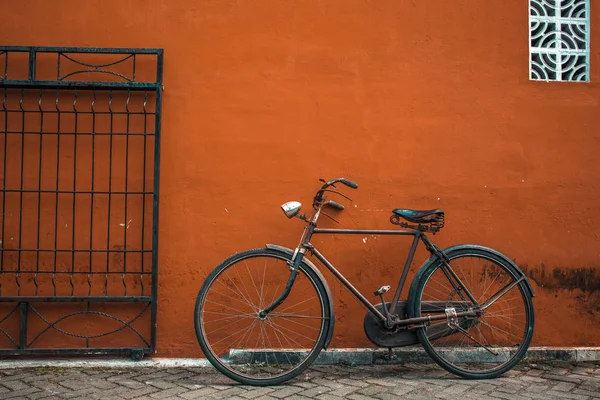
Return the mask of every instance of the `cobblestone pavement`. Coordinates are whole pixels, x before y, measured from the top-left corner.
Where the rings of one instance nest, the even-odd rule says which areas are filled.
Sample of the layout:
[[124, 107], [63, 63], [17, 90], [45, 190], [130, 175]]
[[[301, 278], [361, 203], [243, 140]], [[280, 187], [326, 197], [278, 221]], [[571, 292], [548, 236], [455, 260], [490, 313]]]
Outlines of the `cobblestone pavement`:
[[592, 400], [600, 398], [600, 362], [571, 364], [564, 363], [522, 363], [499, 379], [481, 381], [457, 379], [433, 364], [377, 365], [355, 367], [349, 366], [318, 366], [286, 384], [275, 387], [254, 387], [239, 385], [229, 380], [211, 368], [68, 368], [29, 368], [0, 370], [0, 399], [203, 399], [249, 400], [254, 399], [305, 399], [310, 398], [327, 400], [346, 399], [358, 400], [375, 399], [383, 400], [400, 398], [411, 399], [539, 399], [547, 400], [556, 399]]

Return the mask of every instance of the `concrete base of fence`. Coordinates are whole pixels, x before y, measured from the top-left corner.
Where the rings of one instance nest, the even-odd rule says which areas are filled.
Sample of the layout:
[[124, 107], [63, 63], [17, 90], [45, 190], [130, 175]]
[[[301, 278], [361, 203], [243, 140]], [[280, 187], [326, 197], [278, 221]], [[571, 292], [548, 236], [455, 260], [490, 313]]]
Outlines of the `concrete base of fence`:
[[[154, 357], [136, 361], [124, 358], [118, 359], [112, 358], [68, 359], [61, 358], [29, 359], [25, 360], [17, 358], [0, 360], [0, 369], [31, 368], [53, 367], [64, 368], [138, 368], [209, 367], [210, 363], [205, 358], [166, 358]], [[332, 365], [336, 364], [357, 365], [414, 363], [433, 363], [431, 359], [421, 347], [408, 347], [394, 350], [394, 354], [397, 358], [391, 361], [386, 360], [384, 356], [388, 350], [378, 348], [354, 349], [332, 349], [322, 352], [314, 364], [321, 365]], [[531, 347], [528, 351], [525, 361], [534, 362], [554, 361], [571, 362], [600, 361], [600, 347], [573, 347], [569, 348], [549, 347]], [[464, 360], [460, 357], [479, 357], [478, 350], [467, 353], [457, 353], [457, 361]]]

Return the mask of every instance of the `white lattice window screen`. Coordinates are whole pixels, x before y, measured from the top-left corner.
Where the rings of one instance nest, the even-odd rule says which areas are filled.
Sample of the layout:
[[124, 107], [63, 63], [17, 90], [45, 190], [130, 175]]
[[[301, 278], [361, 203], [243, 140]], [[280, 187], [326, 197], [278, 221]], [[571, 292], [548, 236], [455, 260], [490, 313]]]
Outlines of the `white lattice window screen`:
[[555, 81], [589, 81], [589, 40], [590, 0], [530, 0], [530, 79], [534, 80]]

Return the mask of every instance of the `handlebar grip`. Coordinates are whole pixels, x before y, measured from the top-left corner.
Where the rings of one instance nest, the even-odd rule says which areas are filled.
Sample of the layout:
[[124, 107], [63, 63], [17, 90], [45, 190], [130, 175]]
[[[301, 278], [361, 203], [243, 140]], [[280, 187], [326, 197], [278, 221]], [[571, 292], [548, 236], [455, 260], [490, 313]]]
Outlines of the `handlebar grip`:
[[325, 204], [335, 209], [339, 210], [343, 210], [345, 209], [344, 205], [341, 204], [331, 200], [330, 200]]
[[356, 189], [358, 188], [358, 184], [352, 181], [345, 178], [342, 178], [338, 181], [340, 182], [351, 188]]

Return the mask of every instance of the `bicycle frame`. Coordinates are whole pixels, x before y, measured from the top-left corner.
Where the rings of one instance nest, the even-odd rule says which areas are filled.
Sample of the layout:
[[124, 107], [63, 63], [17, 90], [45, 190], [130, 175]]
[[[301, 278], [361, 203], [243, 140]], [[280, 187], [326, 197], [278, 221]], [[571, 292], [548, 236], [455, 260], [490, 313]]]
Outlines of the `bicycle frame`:
[[[356, 298], [376, 316], [389, 327], [399, 326], [403, 327], [447, 319], [446, 314], [404, 319], [391, 319], [395, 314], [396, 307], [419, 242], [422, 241], [430, 253], [442, 262], [442, 270], [458, 294], [466, 301], [461, 292], [465, 293], [476, 309], [456, 313], [456, 317], [467, 316], [474, 317], [479, 315], [479, 304], [450, 266], [444, 255], [427, 237], [422, 231], [415, 229], [399, 230], [339, 229], [317, 228], [316, 223], [321, 212], [322, 204], [320, 204], [304, 231], [299, 245], [294, 253], [290, 267], [291, 273], [283, 293], [270, 305], [259, 314], [265, 316], [276, 308], [287, 298], [297, 274], [298, 269], [305, 255], [306, 251], [310, 251]], [[414, 236], [412, 244], [390, 307], [388, 318], [383, 314], [334, 267], [311, 243], [310, 239], [315, 234], [338, 234]]]

